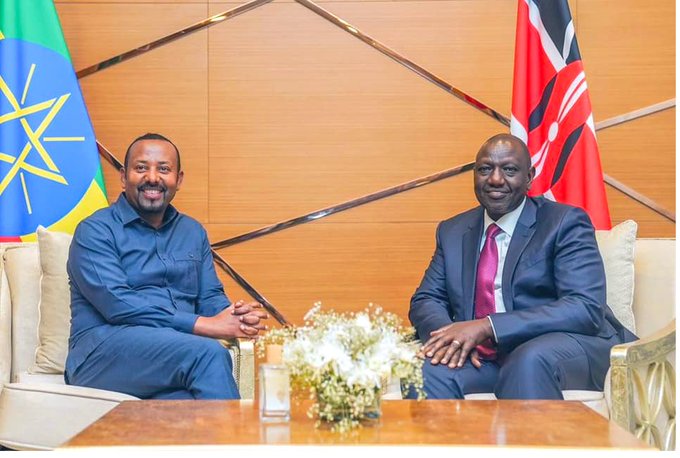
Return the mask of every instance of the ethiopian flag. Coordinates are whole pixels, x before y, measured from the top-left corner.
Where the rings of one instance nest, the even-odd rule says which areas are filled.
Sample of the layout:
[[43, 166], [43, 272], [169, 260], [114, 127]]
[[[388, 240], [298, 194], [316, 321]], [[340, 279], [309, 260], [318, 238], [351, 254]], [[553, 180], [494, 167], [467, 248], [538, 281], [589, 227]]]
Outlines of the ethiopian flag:
[[106, 193], [94, 134], [63, 36], [59, 20], [52, 0], [0, 0], [0, 242], [34, 240], [38, 224], [55, 231], [72, 233], [77, 223], [97, 209], [107, 206]]

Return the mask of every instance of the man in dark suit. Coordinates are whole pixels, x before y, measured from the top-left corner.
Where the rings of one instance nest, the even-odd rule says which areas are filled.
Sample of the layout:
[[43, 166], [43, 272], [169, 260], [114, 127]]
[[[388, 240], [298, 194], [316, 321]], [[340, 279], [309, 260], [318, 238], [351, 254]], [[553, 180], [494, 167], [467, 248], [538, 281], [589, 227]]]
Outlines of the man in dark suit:
[[409, 317], [424, 345], [420, 353], [426, 360], [423, 368], [426, 394], [430, 398], [462, 398], [468, 393], [494, 392], [499, 399], [562, 399], [561, 389], [601, 390], [609, 364], [609, 353], [612, 346], [636, 338], [615, 319], [606, 302], [605, 272], [590, 219], [583, 210], [541, 198], [526, 197], [535, 173], [525, 143], [509, 134], [498, 134], [484, 143], [477, 154], [474, 171], [474, 190], [480, 206], [444, 221], [437, 227], [435, 252], [422, 281], [412, 298]]

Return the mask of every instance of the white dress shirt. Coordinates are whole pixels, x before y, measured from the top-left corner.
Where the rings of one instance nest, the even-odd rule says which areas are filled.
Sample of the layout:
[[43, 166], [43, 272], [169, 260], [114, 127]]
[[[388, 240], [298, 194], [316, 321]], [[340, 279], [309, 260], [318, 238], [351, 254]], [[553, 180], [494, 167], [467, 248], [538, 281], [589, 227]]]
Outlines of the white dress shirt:
[[[517, 223], [526, 202], [526, 196], [521, 204], [514, 210], [504, 215], [496, 221], [491, 218], [485, 210], [484, 215], [484, 231], [479, 250], [481, 253], [485, 240], [487, 227], [494, 222], [502, 230], [495, 238], [498, 251], [498, 266], [494, 282], [494, 294], [496, 313], [502, 313], [506, 311], [502, 293], [502, 283], [503, 269], [509, 245]], [[491, 316], [488, 317], [491, 324], [494, 335], [494, 341], [497, 341], [496, 333]]]

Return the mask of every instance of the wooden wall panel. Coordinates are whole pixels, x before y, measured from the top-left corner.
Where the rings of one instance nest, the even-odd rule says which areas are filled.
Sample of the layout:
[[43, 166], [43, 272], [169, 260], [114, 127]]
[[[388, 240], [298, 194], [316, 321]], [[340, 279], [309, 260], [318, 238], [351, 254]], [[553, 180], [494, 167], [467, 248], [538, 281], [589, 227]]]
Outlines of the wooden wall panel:
[[[505, 0], [458, 0], [452, 1], [348, 2], [318, 2], [321, 6], [344, 19], [365, 33], [453, 85], [509, 117], [510, 113], [514, 51], [516, 2]], [[452, 96], [451, 104], [463, 104]], [[503, 125], [498, 124], [498, 131], [506, 129]], [[483, 137], [477, 137], [478, 143], [483, 141]], [[473, 111], [471, 107], [465, 106], [466, 110]], [[470, 132], [473, 137], [477, 132]]]
[[[335, 214], [332, 218], [327, 217], [317, 220], [312, 224], [348, 224], [356, 222], [375, 223], [382, 222], [392, 224], [396, 224], [404, 222], [437, 222], [456, 214], [462, 209], [472, 208], [477, 205], [472, 186], [472, 175], [470, 171], [458, 176], [392, 196], [392, 197], [365, 204], [346, 211]], [[215, 242], [233, 237], [268, 226], [268, 224], [235, 223], [221, 224], [216, 222], [206, 225], [210, 227], [211, 241]]]
[[[132, 139], [147, 132], [158, 132], [166, 135], [176, 143], [182, 153], [182, 166], [186, 174], [183, 187], [175, 202], [179, 208], [200, 220], [207, 220], [208, 197], [207, 60], [207, 31], [202, 31], [126, 62], [81, 79], [80, 83], [97, 138], [122, 161], [127, 147]], [[122, 50], [119, 45], [108, 45], [124, 35], [126, 42], [136, 46], [204, 18], [207, 12], [205, 5], [181, 5], [170, 8], [163, 5], [86, 5], [60, 5], [60, 14], [67, 40], [80, 43], [75, 48], [74, 62], [92, 63], [105, 56], [109, 57]], [[107, 188], [110, 200], [115, 200], [120, 192], [119, 174], [105, 163], [104, 167]], [[157, 17], [153, 27], [145, 28], [149, 17]], [[118, 27], [98, 27], [104, 23], [118, 24]], [[89, 27], [96, 27], [98, 32], [95, 37]]]
[[613, 177], [627, 184], [672, 211], [675, 207], [675, 138], [674, 134], [676, 109], [671, 109], [630, 122], [598, 133], [598, 140], [604, 169]]
[[616, 224], [629, 219], [635, 220], [638, 224], [638, 237], [667, 238], [675, 238], [676, 229], [676, 225], [672, 222], [665, 218], [661, 217], [655, 212], [607, 185], [606, 189], [612, 224]]
[[[150, 2], [131, 2], [132, 4], [118, 1], [95, 4], [90, 1], [81, 4], [75, 1], [67, 2], [55, 2], [65, 36], [72, 58], [74, 69], [79, 70], [140, 46], [182, 29], [207, 17], [207, 6], [188, 3], [169, 5], [161, 5]], [[192, 53], [201, 54], [196, 48]], [[182, 54], [175, 54], [176, 58]]]
[[210, 30], [210, 94], [211, 194], [210, 223], [238, 220], [263, 222], [280, 220], [359, 196], [472, 160], [482, 138], [502, 130], [497, 122], [469, 107], [297, 4], [272, 4]]
[[138, 5], [143, 3], [148, 4], [187, 4], [191, 3], [196, 4], [206, 4], [208, 0], [54, 0], [54, 4], [94, 4], [98, 5], [115, 4], [133, 4]]
[[[98, 138], [121, 159], [131, 138], [150, 130], [167, 134], [181, 147], [186, 184], [177, 196], [176, 206], [205, 223], [213, 242], [471, 161], [484, 138], [507, 129], [291, 0], [280, 0], [80, 80]], [[290, 319], [297, 322], [316, 299], [342, 310], [358, 310], [371, 300], [405, 317], [409, 300], [432, 254], [436, 222], [475, 205], [470, 172], [462, 175], [311, 223], [219, 251], [235, 268]], [[333, 0], [318, 3], [420, 65], [505, 114], [510, 112], [516, 0], [355, 1]], [[597, 122], [675, 96], [675, 4], [669, 0], [650, 3], [642, 0], [570, 0]], [[58, 0], [57, 6], [75, 65], [78, 69], [138, 46], [244, 2], [210, 0]], [[675, 110], [671, 110], [599, 132], [603, 171], [671, 209], [675, 209]], [[675, 236], [675, 225], [609, 187], [607, 191], [614, 223], [627, 219], [638, 220], [640, 236]], [[119, 187], [117, 173], [105, 165], [110, 198], [117, 198]], [[221, 273], [231, 299], [246, 298], [246, 293]]]
[[434, 249], [434, 231], [437, 223], [405, 223], [395, 224], [373, 223], [355, 223], [351, 224], [310, 224], [220, 251], [238, 272], [245, 277], [294, 323], [302, 324], [302, 318], [315, 301], [322, 301], [326, 306], [341, 310], [360, 310], [370, 302], [382, 305], [385, 309], [406, 317], [410, 298], [420, 281]]
[[578, 38], [592, 100], [596, 122], [623, 113], [675, 97], [675, 0], [664, 0], [649, 2], [638, 0], [622, 0], [614, 2], [607, 0], [579, 0], [576, 21]]

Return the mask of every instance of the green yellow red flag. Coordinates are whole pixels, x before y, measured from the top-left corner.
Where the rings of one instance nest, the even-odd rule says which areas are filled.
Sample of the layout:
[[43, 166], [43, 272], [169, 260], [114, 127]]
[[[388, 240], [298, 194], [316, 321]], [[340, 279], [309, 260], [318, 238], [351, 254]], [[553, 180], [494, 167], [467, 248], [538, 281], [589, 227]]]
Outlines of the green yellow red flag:
[[0, 242], [32, 240], [39, 225], [58, 231], [72, 233], [77, 223], [97, 209], [107, 205], [106, 193], [93, 130], [64, 39], [57, 13], [52, 0], [0, 0]]

